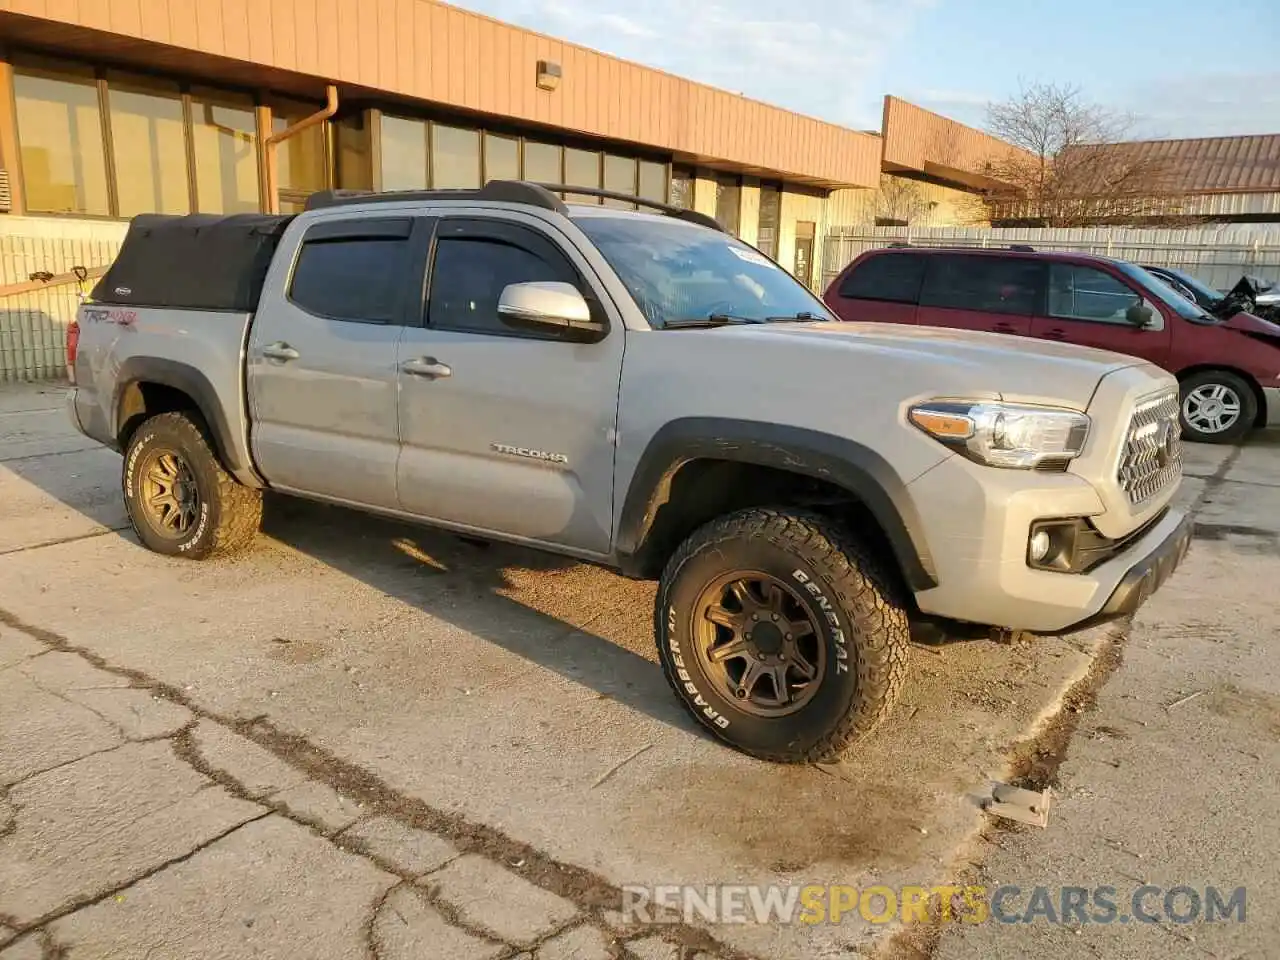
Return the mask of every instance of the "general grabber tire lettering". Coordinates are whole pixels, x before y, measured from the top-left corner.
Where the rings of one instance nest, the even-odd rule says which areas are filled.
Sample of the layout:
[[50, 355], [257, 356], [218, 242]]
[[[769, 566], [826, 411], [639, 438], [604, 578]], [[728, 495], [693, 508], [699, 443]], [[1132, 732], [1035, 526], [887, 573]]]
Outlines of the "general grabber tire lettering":
[[754, 757], [777, 762], [827, 762], [836, 760], [887, 716], [905, 681], [910, 629], [900, 592], [880, 561], [841, 526], [818, 514], [800, 510], [752, 508], [714, 520], [693, 533], [672, 556], [661, 578], [655, 606], [655, 631], [661, 663], [668, 681], [691, 714], [719, 738]]
[[157, 553], [197, 560], [242, 549], [250, 543], [261, 526], [262, 492], [241, 485], [222, 467], [202, 424], [195, 415], [177, 412], [161, 414], [147, 420], [135, 431], [125, 454], [122, 475], [123, 496], [133, 529], [144, 545]]

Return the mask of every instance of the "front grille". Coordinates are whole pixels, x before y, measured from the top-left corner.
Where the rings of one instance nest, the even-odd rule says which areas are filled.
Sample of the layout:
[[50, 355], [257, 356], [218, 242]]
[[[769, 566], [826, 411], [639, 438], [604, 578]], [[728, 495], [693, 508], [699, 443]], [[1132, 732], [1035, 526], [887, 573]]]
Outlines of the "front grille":
[[1179, 397], [1176, 388], [1139, 401], [1132, 413], [1117, 471], [1117, 479], [1131, 504], [1140, 505], [1158, 494], [1180, 477], [1182, 468], [1182, 447], [1179, 418]]

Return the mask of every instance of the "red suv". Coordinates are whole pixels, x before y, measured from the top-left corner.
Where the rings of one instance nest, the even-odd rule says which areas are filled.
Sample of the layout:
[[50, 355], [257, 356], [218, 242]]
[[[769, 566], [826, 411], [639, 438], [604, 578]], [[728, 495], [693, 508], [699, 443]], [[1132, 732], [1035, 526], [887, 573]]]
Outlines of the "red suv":
[[823, 300], [842, 320], [903, 323], [996, 332], [1061, 341], [1137, 356], [1174, 373], [1182, 383], [1182, 426], [1186, 439], [1210, 442], [1238, 441], [1250, 428], [1280, 423], [1280, 326], [1242, 312], [1224, 320], [1215, 317], [1139, 266], [1123, 261], [1085, 254], [1037, 252], [1029, 248], [962, 250], [951, 248], [891, 248], [868, 251], [857, 258], [830, 285]]

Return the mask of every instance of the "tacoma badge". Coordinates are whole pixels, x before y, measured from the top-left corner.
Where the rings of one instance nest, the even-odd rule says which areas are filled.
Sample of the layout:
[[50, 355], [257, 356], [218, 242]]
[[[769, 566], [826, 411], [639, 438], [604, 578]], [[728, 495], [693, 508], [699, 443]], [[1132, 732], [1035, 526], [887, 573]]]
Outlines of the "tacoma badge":
[[504, 444], [492, 441], [491, 448], [497, 452], [504, 454], [555, 463], [567, 464], [568, 460], [566, 455]]

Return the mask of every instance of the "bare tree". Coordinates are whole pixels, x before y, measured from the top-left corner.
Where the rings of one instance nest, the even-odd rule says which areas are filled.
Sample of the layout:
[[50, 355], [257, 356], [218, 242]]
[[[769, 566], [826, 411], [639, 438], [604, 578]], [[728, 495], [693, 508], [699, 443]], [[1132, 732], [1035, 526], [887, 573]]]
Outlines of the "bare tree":
[[992, 222], [1016, 222], [1053, 227], [1108, 223], [1136, 223], [1153, 216], [1176, 214], [1177, 200], [1167, 165], [1130, 139], [1134, 118], [1086, 101], [1076, 86], [1034, 83], [1009, 100], [988, 107], [988, 131], [1016, 149], [989, 159], [984, 173], [1002, 186], [990, 189], [983, 197]]
[[930, 206], [919, 183], [908, 178], [882, 173], [876, 201], [876, 222], [885, 222], [895, 225], [909, 225], [929, 212]]

